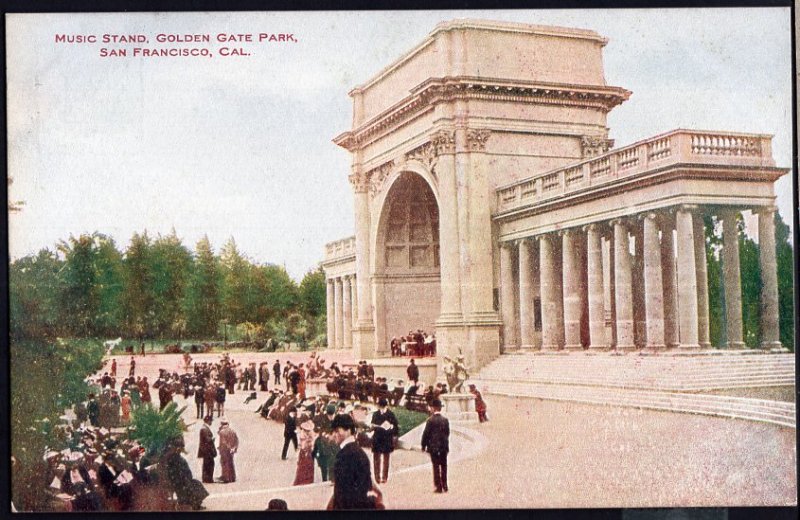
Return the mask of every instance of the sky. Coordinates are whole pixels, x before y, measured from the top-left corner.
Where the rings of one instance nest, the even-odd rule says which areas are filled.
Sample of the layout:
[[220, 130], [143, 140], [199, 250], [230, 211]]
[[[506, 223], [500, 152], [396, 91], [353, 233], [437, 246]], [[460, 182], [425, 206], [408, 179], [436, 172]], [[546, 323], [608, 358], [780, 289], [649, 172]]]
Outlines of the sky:
[[[608, 115], [610, 135], [619, 147], [676, 128], [774, 134], [773, 153], [778, 166], [792, 166], [790, 11], [786, 8], [742, 9], [567, 10], [360, 12], [62, 14], [7, 15], [8, 100], [10, 200], [24, 200], [23, 210], [9, 216], [9, 250], [12, 260], [54, 245], [69, 236], [96, 231], [112, 236], [120, 249], [126, 248], [133, 233], [146, 230], [151, 237], [169, 234], [173, 228], [191, 250], [206, 233], [217, 252], [230, 236], [252, 261], [282, 264], [297, 281], [323, 259], [325, 243], [354, 234], [349, 152], [331, 143], [334, 137], [350, 128], [353, 107], [347, 93], [422, 41], [438, 22], [458, 18], [478, 18], [591, 29], [610, 39], [603, 52], [606, 82], [633, 91], [631, 98]], [[56, 35], [143, 34], [149, 39], [143, 46], [56, 42]], [[132, 57], [132, 47], [211, 48], [214, 57]], [[792, 177], [786, 174], [776, 185], [779, 211], [791, 225]], [[154, 40], [158, 34], [209, 34], [213, 42], [161, 44]], [[217, 34], [255, 34], [255, 43], [219, 43], [214, 41]], [[295, 41], [258, 43], [260, 34], [292, 33]], [[128, 48], [129, 57], [100, 57], [100, 48]], [[243, 48], [248, 56], [219, 56], [220, 47]]]

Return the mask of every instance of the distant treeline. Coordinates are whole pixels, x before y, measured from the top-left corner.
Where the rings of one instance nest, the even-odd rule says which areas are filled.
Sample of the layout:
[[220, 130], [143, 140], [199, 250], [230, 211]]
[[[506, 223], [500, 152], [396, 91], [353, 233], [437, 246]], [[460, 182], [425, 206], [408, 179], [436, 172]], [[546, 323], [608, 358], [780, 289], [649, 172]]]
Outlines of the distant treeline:
[[192, 252], [173, 231], [170, 235], [151, 238], [146, 232], [134, 234], [125, 250], [120, 251], [112, 238], [97, 232], [60, 241], [54, 251], [47, 249], [15, 261], [10, 266], [10, 303], [11, 333], [13, 338], [93, 337], [156, 338], [232, 338], [261, 339], [272, 337], [278, 341], [315, 342], [324, 341], [326, 298], [325, 275], [319, 270], [308, 272], [298, 286], [280, 265], [254, 263], [240, 253], [232, 237], [216, 255], [207, 237], [200, 240]]

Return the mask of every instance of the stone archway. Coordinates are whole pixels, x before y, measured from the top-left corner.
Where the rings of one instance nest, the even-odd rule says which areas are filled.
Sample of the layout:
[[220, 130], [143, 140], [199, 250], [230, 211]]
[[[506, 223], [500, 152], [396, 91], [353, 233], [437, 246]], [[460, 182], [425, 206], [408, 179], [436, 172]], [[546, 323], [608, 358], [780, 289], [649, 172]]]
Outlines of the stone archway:
[[421, 175], [405, 170], [395, 179], [384, 198], [377, 229], [375, 245], [374, 281], [376, 307], [382, 311], [376, 313], [376, 338], [379, 352], [387, 352], [391, 337], [407, 334], [409, 330], [421, 329], [429, 333], [435, 332], [435, 323], [441, 312], [441, 287], [439, 237], [439, 207], [432, 188]]

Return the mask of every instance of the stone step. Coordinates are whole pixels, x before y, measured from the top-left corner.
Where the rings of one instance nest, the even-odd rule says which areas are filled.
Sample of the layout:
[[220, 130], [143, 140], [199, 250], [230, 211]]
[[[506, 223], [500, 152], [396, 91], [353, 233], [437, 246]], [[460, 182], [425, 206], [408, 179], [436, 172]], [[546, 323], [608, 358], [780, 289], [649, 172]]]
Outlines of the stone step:
[[[699, 382], [675, 383], [629, 380], [624, 381], [601, 379], [556, 379], [534, 378], [512, 378], [521, 382], [552, 384], [567, 384], [584, 385], [600, 387], [631, 388], [646, 389], [650, 388], [664, 390], [690, 390], [761, 387], [768, 386], [790, 386], [794, 384], [794, 376], [787, 378], [763, 378], [747, 380], [722, 380]], [[492, 379], [499, 380], [509, 378], [508, 376], [494, 376], [482, 375], [480, 379]]]
[[796, 428], [796, 415], [794, 404], [727, 396], [713, 396], [698, 394], [684, 394], [648, 392], [607, 391], [612, 389], [601, 389], [600, 393], [593, 389], [587, 392], [576, 386], [540, 385], [522, 385], [515, 383], [488, 381], [481, 381], [487, 386], [483, 389], [485, 394], [512, 395], [597, 404], [643, 408], [739, 418], [770, 423]]

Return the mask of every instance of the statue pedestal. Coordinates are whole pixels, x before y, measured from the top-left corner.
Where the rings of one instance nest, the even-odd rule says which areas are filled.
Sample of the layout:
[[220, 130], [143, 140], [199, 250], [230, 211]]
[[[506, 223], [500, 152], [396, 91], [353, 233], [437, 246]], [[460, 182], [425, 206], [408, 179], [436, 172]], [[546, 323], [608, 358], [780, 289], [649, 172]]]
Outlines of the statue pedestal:
[[478, 423], [478, 415], [475, 409], [475, 397], [471, 394], [457, 394], [447, 393], [440, 395], [439, 399], [442, 401], [443, 408], [441, 413], [451, 421], [466, 423]]

